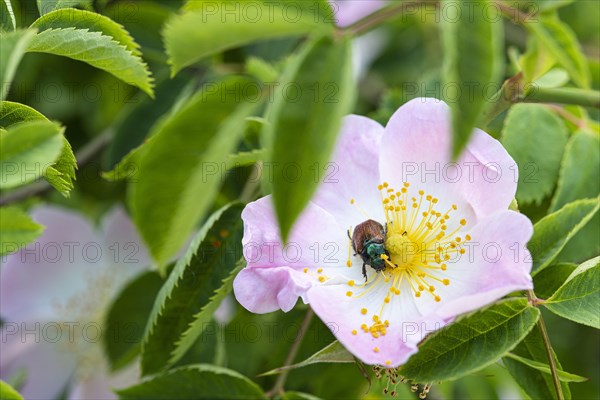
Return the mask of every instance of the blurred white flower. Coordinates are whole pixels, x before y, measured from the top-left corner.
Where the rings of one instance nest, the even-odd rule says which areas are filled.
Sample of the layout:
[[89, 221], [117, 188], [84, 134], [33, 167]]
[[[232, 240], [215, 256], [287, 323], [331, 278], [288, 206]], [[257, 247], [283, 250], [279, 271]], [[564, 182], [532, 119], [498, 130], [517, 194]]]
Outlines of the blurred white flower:
[[136, 381], [139, 375], [136, 364], [112, 374], [103, 351], [104, 320], [110, 303], [127, 282], [150, 265], [150, 258], [126, 213], [120, 208], [115, 208], [104, 217], [97, 229], [86, 219], [74, 212], [55, 207], [44, 206], [33, 211], [32, 218], [47, 227], [40, 239], [19, 252], [7, 257], [0, 272], [0, 315], [3, 321], [0, 349], [0, 376], [4, 381], [24, 373], [24, 383], [19, 389], [26, 399], [53, 399], [64, 393], [69, 399], [109, 399], [116, 398], [111, 389], [130, 385]]

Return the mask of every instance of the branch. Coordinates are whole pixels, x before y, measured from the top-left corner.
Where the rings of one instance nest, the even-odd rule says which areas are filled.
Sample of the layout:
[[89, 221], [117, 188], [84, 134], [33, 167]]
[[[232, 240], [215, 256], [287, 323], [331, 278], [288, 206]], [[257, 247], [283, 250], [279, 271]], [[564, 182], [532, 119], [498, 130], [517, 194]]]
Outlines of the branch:
[[[541, 334], [546, 351], [553, 382], [557, 397], [558, 400], [564, 400], [564, 395], [562, 390], [562, 386], [559, 379], [555, 360], [550, 341], [542, 315], [540, 314], [537, 324]], [[540, 303], [532, 289], [526, 292], [530, 302], [535, 306]]]
[[[285, 361], [283, 368], [288, 367], [292, 364], [297, 354], [301, 344], [305, 336], [311, 321], [315, 313], [309, 308], [305, 315], [304, 319], [300, 328], [299, 333], [290, 349]], [[285, 382], [290, 371], [288, 368], [279, 375], [273, 387], [267, 394], [268, 397], [272, 397], [283, 393]]]

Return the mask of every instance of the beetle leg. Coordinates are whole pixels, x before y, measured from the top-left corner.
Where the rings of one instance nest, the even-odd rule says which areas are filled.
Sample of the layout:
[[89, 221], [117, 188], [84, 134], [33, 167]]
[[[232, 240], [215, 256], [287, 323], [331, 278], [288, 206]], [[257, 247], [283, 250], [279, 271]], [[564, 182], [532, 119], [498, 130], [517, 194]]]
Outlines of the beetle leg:
[[366, 267], [366, 263], [363, 263], [362, 269], [362, 273], [365, 279], [365, 283], [367, 280]]

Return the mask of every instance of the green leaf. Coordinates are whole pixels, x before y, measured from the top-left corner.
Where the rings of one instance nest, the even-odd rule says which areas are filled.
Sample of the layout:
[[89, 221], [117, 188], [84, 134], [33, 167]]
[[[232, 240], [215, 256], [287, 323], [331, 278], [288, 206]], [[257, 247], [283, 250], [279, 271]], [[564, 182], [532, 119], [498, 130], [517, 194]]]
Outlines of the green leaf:
[[519, 203], [539, 203], [552, 192], [559, 175], [560, 164], [568, 137], [568, 133], [563, 121], [545, 106], [533, 104], [517, 104], [511, 108], [506, 119], [502, 134], [502, 143], [519, 167], [519, 178], [516, 198]]
[[245, 152], [241, 152], [230, 155], [226, 162], [228, 170], [229, 169], [246, 166], [249, 166], [259, 161], [264, 160], [266, 153], [267, 153], [265, 149], [256, 149], [251, 151]]
[[545, 299], [551, 296], [566, 280], [577, 267], [577, 265], [572, 263], [556, 263], [540, 271], [534, 278], [534, 287], [537, 297]]
[[[77, 163], [70, 144], [63, 135], [63, 148], [57, 160], [44, 171], [44, 178], [56, 189], [64, 196], [68, 197], [73, 186], [73, 182], [76, 178]], [[12, 102], [4, 101], [0, 103], [0, 126], [6, 128], [17, 123], [29, 121], [49, 121], [46, 117], [32, 108], [22, 104]]]
[[171, 400], [182, 399], [211, 400], [235, 400], [266, 399], [265, 394], [258, 386], [247, 378], [232, 370], [210, 365], [197, 364], [177, 368], [153, 377], [129, 388], [116, 391], [120, 399], [167, 399]]
[[5, 189], [20, 186], [35, 180], [44, 174], [47, 169], [52, 165], [60, 154], [63, 144], [62, 127], [49, 121], [40, 120], [24, 122], [10, 126], [5, 133], [0, 135], [0, 188]]
[[61, 9], [49, 13], [35, 21], [32, 26], [42, 30], [33, 38], [27, 51], [47, 53], [64, 56], [87, 63], [95, 67], [108, 72], [127, 83], [136, 86], [153, 98], [153, 82], [147, 66], [141, 58], [138, 46], [122, 26], [106, 17], [91, 12], [73, 9]]
[[32, 242], [41, 235], [44, 230], [43, 226], [35, 222], [24, 212], [18, 208], [14, 207], [5, 207], [0, 209], [0, 256], [12, 253], [26, 246], [27, 244]]
[[[557, 397], [552, 378], [550, 375], [519, 362], [505, 356], [502, 360], [509, 373], [530, 398], [538, 400], [556, 399]], [[511, 353], [526, 359], [541, 363], [547, 363], [548, 359], [546, 349], [541, 335], [539, 329], [533, 329], [512, 351]], [[571, 393], [568, 383], [562, 382], [561, 384], [563, 393], [567, 400], [571, 399]], [[553, 351], [552, 354], [558, 369], [562, 368], [560, 363]]]
[[465, 316], [448, 326], [430, 335], [419, 347], [419, 352], [414, 355], [400, 369], [399, 374], [417, 382], [428, 382], [444, 380], [453, 380], [481, 369], [493, 363], [513, 348], [526, 336], [535, 324], [540, 314], [539, 310], [530, 306], [526, 298], [511, 298], [497, 303], [484, 309]]
[[109, 307], [106, 319], [106, 333], [103, 337], [104, 348], [110, 362], [113, 371], [125, 366], [135, 358], [140, 352], [144, 330], [156, 297], [163, 283], [157, 271], [149, 271], [141, 274], [126, 285]]
[[555, 16], [544, 16], [540, 15], [534, 20], [530, 19], [525, 21], [525, 27], [539, 40], [539, 44], [545, 47], [556, 59], [559, 64], [568, 71], [573, 81], [579, 86], [585, 88], [589, 88], [590, 84], [590, 72], [587, 60], [581, 49], [576, 36], [569, 26], [562, 22]]
[[1, 380], [0, 381], [0, 399], [7, 400], [23, 400], [23, 397], [13, 388], [5, 382]]
[[279, 75], [279, 71], [276, 67], [264, 60], [253, 56], [250, 56], [246, 62], [245, 69], [247, 73], [254, 76], [258, 79], [265, 83], [276, 82]]
[[[521, 357], [511, 353], [507, 353], [505, 357], [511, 358], [524, 364], [529, 367], [550, 375], [551, 371], [550, 367], [546, 364]], [[574, 374], [569, 373], [561, 370], [557, 370], [557, 375], [562, 382], [583, 382], [588, 380], [587, 378]]]
[[[277, 171], [272, 178], [273, 201], [282, 236], [285, 241], [292, 226], [314, 193], [319, 183], [311, 172], [316, 168], [324, 168], [330, 157], [344, 115], [350, 112], [354, 98], [351, 68], [351, 45], [347, 40], [337, 43], [326, 36], [308, 43], [296, 59], [288, 63], [281, 82], [280, 89], [276, 91], [272, 106], [268, 114], [270, 124], [266, 124], [264, 133], [266, 140], [272, 142], [269, 161], [282, 168], [292, 167], [291, 172]], [[292, 86], [296, 92], [288, 90]]]
[[7, 31], [14, 31], [17, 26], [13, 9], [12, 5], [10, 0], [2, 0], [0, 3], [0, 30]]
[[531, 252], [533, 259], [532, 275], [534, 276], [550, 264], [570, 240], [594, 215], [598, 211], [600, 204], [599, 199], [586, 199], [569, 203], [559, 210], [543, 218], [534, 225], [534, 233], [528, 245], [528, 247]]
[[556, 60], [544, 46], [540, 46], [539, 41], [535, 36], [529, 36], [527, 44], [527, 50], [519, 60], [519, 63], [522, 69], [523, 77], [523, 81], [526, 84], [533, 82], [545, 75], [555, 64]]
[[[67, 8], [73, 8], [78, 6], [84, 8], [88, 9], [92, 9], [93, 0], [37, 0], [37, 6], [39, 11], [42, 16], [51, 12], [55, 10]], [[73, 11], [79, 11], [78, 9]]]
[[305, 393], [298, 392], [292, 391], [287, 391], [289, 392], [285, 392], [281, 397], [280, 400], [321, 400], [321, 399], [315, 396]]
[[467, 3], [455, 0], [445, 0], [443, 5], [449, 10], [456, 10], [456, 18], [443, 18], [442, 29], [444, 52], [444, 82], [448, 87], [456, 88], [456, 91], [446, 97], [452, 109], [453, 155], [456, 159], [467, 143], [487, 104], [484, 87], [491, 83], [496, 83], [500, 77], [503, 59], [502, 50], [502, 21], [493, 22], [482, 13], [469, 11], [470, 6], [480, 10], [492, 5], [490, 1], [482, 0]]
[[142, 371], [144, 375], [156, 372], [176, 362], [186, 352], [203, 330], [221, 301], [231, 289], [233, 278], [243, 265], [236, 265], [241, 256], [241, 243], [243, 232], [243, 222], [241, 218], [242, 204], [235, 204], [220, 209], [207, 221], [190, 246], [185, 256], [179, 260], [157, 297], [147, 326], [142, 347]]
[[600, 329], [600, 256], [582, 263], [575, 271], [574, 271], [560, 288], [543, 304], [548, 309], [558, 315], [573, 321], [599, 329]]
[[327, 24], [320, 24], [313, 14], [306, 12], [300, 13], [299, 19], [291, 23], [282, 4], [260, 0], [252, 2], [252, 14], [247, 14], [242, 11], [240, 2], [223, 0], [218, 1], [208, 0], [189, 2], [187, 6], [188, 11], [183, 14], [175, 17], [168, 22], [164, 31], [165, 44], [172, 70], [173, 75], [183, 68], [190, 65], [211, 54], [257, 41], [276, 38], [299, 36], [317, 32], [332, 32], [332, 26]]
[[36, 34], [36, 30], [31, 29], [27, 30], [16, 30], [8, 33], [0, 32], [0, 38], [2, 45], [0, 49], [0, 100], [4, 100], [8, 94], [10, 87], [12, 81], [18, 65], [21, 59], [25, 53], [30, 42]]
[[259, 375], [262, 376], [275, 375], [287, 370], [295, 369], [318, 363], [354, 363], [355, 359], [353, 355], [346, 350], [344, 346], [338, 341], [335, 341], [303, 361], [295, 364], [274, 369]]
[[139, 168], [140, 159], [144, 150], [145, 152], [147, 141], [139, 146], [134, 148], [119, 161], [112, 170], [106, 172], [102, 172], [102, 177], [107, 180], [112, 181], [128, 180], [129, 181], [136, 181]]
[[600, 137], [586, 131], [576, 131], [567, 144], [561, 166], [559, 178], [556, 191], [549, 209], [550, 212], [554, 212], [568, 203], [578, 199], [596, 197], [600, 192]]
[[129, 202], [132, 208], [134, 220], [157, 262], [162, 265], [181, 248], [192, 232], [200, 218], [208, 211], [222, 181], [222, 164], [234, 149], [245, 127], [244, 120], [259, 104], [244, 100], [258, 98], [259, 87], [253, 82], [243, 77], [233, 77], [207, 85], [180, 108], [156, 126], [151, 134], [152, 140], [147, 142], [140, 158], [138, 178], [130, 187]]

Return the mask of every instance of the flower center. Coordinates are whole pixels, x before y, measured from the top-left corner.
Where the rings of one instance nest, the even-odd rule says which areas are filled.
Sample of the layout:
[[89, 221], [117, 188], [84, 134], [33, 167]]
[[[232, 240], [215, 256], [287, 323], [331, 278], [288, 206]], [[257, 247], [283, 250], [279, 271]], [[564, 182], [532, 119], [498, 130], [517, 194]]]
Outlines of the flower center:
[[[382, 318], [386, 305], [393, 301], [394, 296], [401, 296], [401, 287], [408, 288], [417, 299], [425, 293], [439, 303], [443, 298], [435, 291], [440, 284], [447, 286], [451, 283], [447, 277], [448, 261], [465, 253], [464, 244], [472, 239], [470, 235], [460, 236], [459, 231], [468, 224], [465, 219], [459, 219], [454, 215], [459, 209], [454, 203], [444, 212], [438, 211], [439, 199], [419, 189], [414, 195], [410, 195], [410, 183], [405, 182], [398, 192], [385, 182], [378, 186], [385, 217], [385, 249], [389, 255], [382, 254], [386, 267], [378, 273], [373, 269], [369, 269], [368, 280], [359, 286], [353, 280], [348, 282], [348, 286], [354, 287], [354, 291], [347, 291], [347, 297], [359, 298], [383, 286], [387, 288], [383, 303], [375, 306], [377, 311], [361, 326], [361, 330], [375, 338], [385, 335], [390, 322]], [[367, 308], [361, 308], [362, 319], [370, 314]], [[349, 258], [346, 266], [351, 267], [353, 262]], [[373, 352], [379, 352], [379, 347], [374, 347]], [[352, 334], [357, 335], [359, 331], [353, 329]]]

